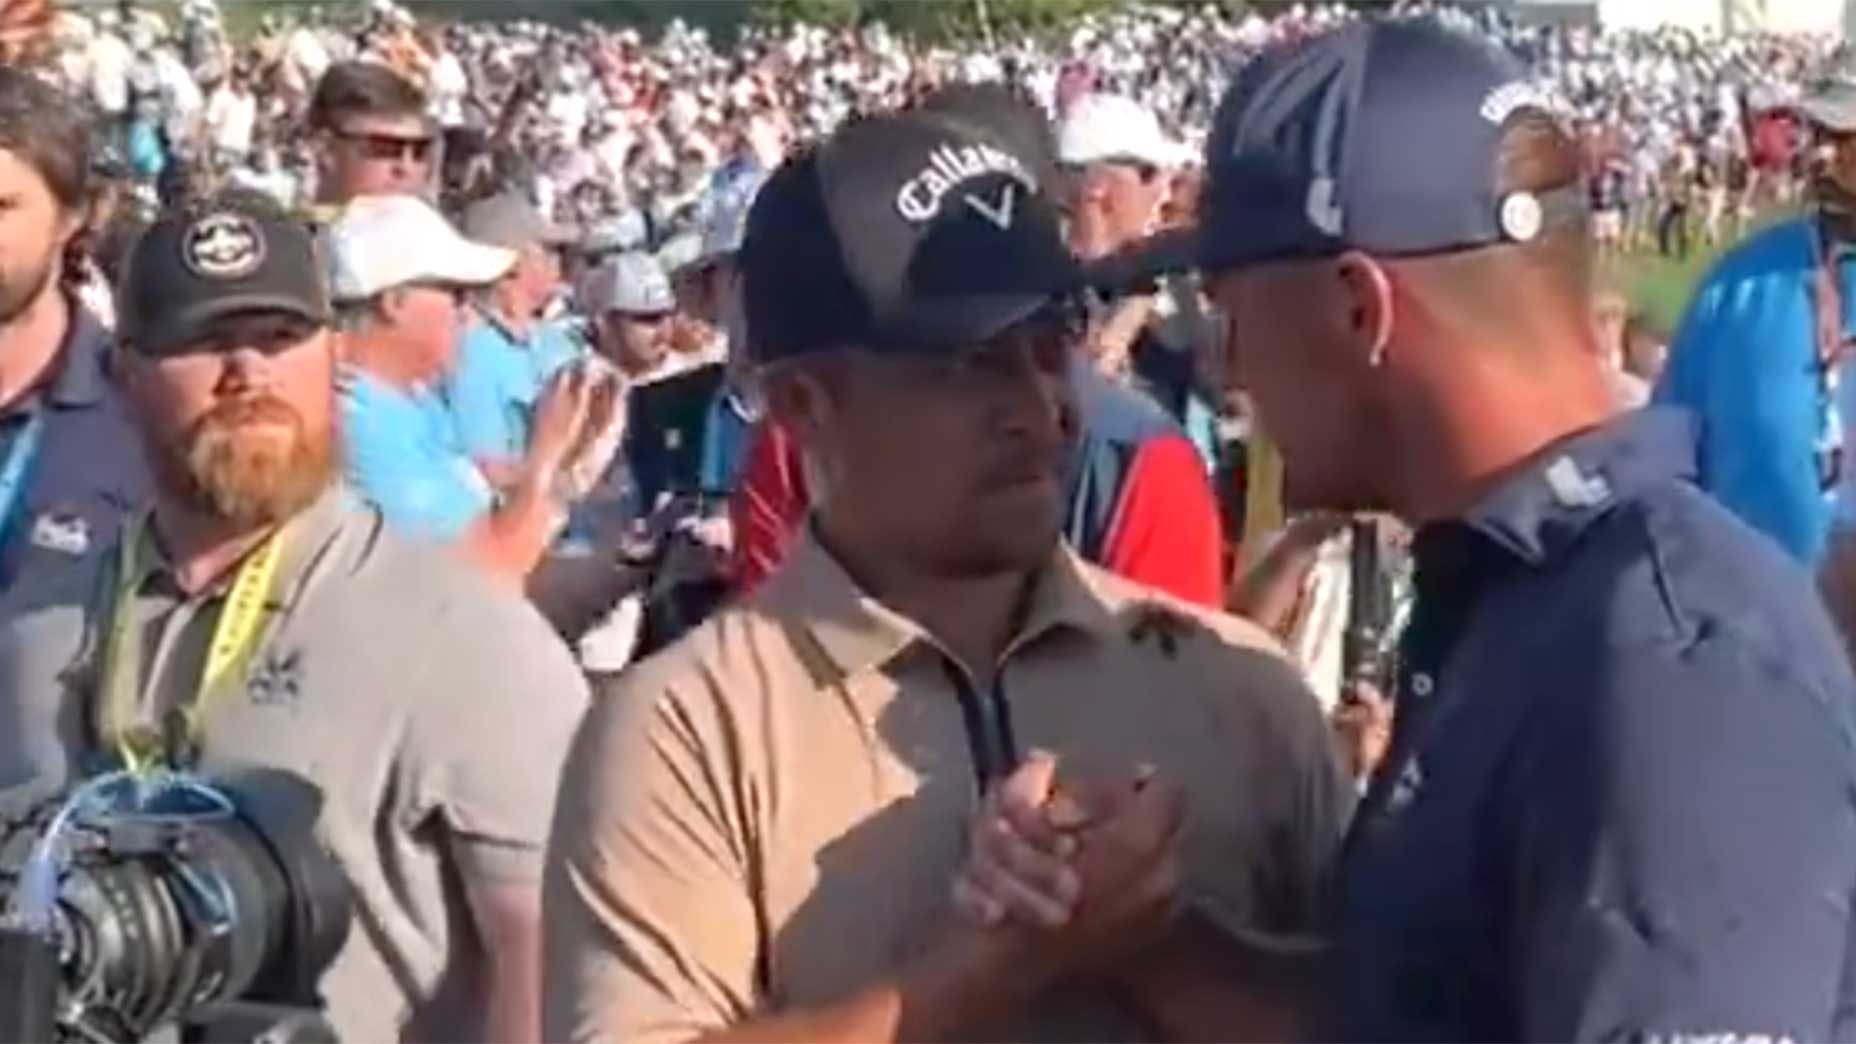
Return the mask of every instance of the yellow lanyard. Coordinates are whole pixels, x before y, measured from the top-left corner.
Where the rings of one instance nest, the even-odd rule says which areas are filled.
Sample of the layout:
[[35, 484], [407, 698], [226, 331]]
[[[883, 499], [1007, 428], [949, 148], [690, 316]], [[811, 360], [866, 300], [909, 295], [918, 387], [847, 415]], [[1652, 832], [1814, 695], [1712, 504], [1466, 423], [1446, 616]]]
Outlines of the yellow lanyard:
[[[100, 682], [105, 701], [102, 725], [105, 742], [115, 747], [125, 768], [135, 772], [148, 771], [165, 755], [172, 760], [182, 752], [168, 749], [170, 740], [161, 730], [136, 723], [141, 687], [141, 642], [135, 606], [136, 594], [146, 578], [141, 558], [144, 542], [150, 538], [145, 515], [125, 527], [116, 561], [108, 609], [110, 624], [105, 638]], [[242, 560], [216, 622], [193, 700], [181, 708], [188, 745], [197, 747], [205, 705], [247, 666], [260, 641], [268, 603], [276, 579], [283, 541], [281, 531], [268, 537]]]

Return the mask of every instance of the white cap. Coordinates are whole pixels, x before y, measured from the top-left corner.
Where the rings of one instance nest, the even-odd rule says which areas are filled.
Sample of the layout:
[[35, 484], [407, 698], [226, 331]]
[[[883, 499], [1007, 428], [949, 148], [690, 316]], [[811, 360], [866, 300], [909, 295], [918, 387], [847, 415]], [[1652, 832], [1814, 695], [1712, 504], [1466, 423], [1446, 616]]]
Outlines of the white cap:
[[503, 277], [517, 260], [514, 251], [473, 242], [460, 235], [428, 202], [406, 195], [361, 196], [346, 205], [328, 230], [328, 260], [332, 298], [339, 303], [366, 300], [391, 289], [417, 282], [435, 282], [461, 286], [485, 286]]
[[588, 272], [581, 284], [581, 297], [591, 314], [602, 315], [615, 312], [634, 315], [661, 315], [675, 310], [675, 299], [668, 277], [653, 256], [639, 252], [623, 252], [609, 258]]
[[1131, 160], [1161, 168], [1173, 168], [1184, 164], [1189, 157], [1188, 149], [1166, 136], [1152, 112], [1133, 100], [1119, 95], [1096, 93], [1079, 98], [1070, 108], [1058, 129], [1058, 161], [1067, 165], [1082, 165], [1112, 160]]

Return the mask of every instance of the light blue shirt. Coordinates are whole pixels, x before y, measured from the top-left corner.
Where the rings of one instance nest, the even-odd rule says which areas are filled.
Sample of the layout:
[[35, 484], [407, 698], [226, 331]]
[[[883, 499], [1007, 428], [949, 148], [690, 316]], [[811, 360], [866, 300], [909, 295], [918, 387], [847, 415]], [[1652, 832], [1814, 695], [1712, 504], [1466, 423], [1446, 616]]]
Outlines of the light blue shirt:
[[548, 383], [559, 370], [581, 357], [584, 348], [563, 323], [538, 323], [528, 338], [519, 340], [493, 318], [480, 315], [463, 335], [453, 367], [446, 377], [441, 392], [465, 453], [473, 459], [518, 460], [527, 453], [534, 409]]
[[407, 535], [443, 541], [455, 539], [493, 506], [491, 486], [458, 443], [450, 418], [438, 397], [428, 390], [407, 391], [394, 387], [361, 370], [345, 366], [338, 381], [342, 414], [345, 475], [352, 491], [377, 506], [386, 520]]
[[[1812, 287], [1817, 271], [1816, 223], [1801, 217], [1755, 235], [1723, 258], [1699, 288], [1671, 351], [1655, 400], [1689, 408], [1701, 420], [1700, 483], [1742, 519], [1771, 537], [1799, 562], [1814, 566], [1823, 555], [1833, 523], [1850, 520], [1850, 474], [1856, 460], [1845, 460], [1840, 488], [1823, 489], [1817, 450], [1828, 421], [1848, 425], [1855, 372], [1844, 366], [1836, 414], [1828, 418], [1821, 403]], [[1846, 258], [1838, 267], [1847, 336], [1856, 307], [1856, 265]]]

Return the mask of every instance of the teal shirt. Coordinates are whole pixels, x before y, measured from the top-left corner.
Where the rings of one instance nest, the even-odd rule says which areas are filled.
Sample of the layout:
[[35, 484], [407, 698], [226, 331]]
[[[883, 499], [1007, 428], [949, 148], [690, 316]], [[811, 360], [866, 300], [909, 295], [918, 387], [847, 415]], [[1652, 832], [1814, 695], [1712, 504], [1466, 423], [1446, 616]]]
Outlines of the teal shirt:
[[454, 540], [493, 506], [493, 491], [473, 461], [462, 452], [444, 405], [428, 390], [407, 391], [391, 386], [360, 369], [344, 368], [338, 382], [343, 430], [344, 473], [352, 491], [376, 506], [388, 523], [408, 535], [442, 541]]
[[517, 339], [495, 319], [480, 315], [462, 336], [456, 359], [441, 388], [442, 398], [465, 453], [474, 459], [508, 460], [521, 458], [527, 453], [535, 406], [554, 374], [582, 357], [585, 348], [566, 323], [538, 323], [526, 339]]
[[[1814, 222], [1795, 218], [1753, 236], [1728, 253], [1702, 283], [1677, 336], [1655, 397], [1659, 403], [1686, 407], [1700, 419], [1700, 484], [1748, 523], [1771, 537], [1800, 562], [1813, 566], [1823, 555], [1832, 526], [1849, 520], [1849, 474], [1856, 461], [1845, 461], [1840, 483], [1825, 489], [1818, 459], [1819, 443], [1848, 424], [1855, 373], [1845, 363], [1838, 395], [1827, 403], [1820, 392], [1812, 286], [1818, 266]], [[1846, 258], [1837, 266], [1844, 299], [1846, 336], [1856, 331], [1856, 264]]]

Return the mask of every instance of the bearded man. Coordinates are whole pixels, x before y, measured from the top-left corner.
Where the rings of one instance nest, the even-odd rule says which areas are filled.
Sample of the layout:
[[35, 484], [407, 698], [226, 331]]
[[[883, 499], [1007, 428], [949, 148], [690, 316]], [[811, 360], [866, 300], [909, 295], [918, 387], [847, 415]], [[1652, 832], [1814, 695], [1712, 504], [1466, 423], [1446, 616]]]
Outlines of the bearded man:
[[214, 775], [281, 774], [297, 785], [245, 796], [257, 822], [308, 822], [349, 882], [356, 921], [313, 996], [342, 1039], [533, 1039], [537, 1033], [538, 876], [558, 771], [587, 693], [568, 653], [532, 608], [436, 551], [400, 541], [334, 481], [335, 350], [329, 295], [307, 230], [257, 200], [226, 196], [159, 218], [131, 251], [120, 294], [121, 342], [114, 365], [155, 481], [152, 507], [134, 514], [94, 575], [54, 592], [20, 588], [14, 611], [0, 614], [0, 786], [50, 792], [99, 769], [170, 764]]

